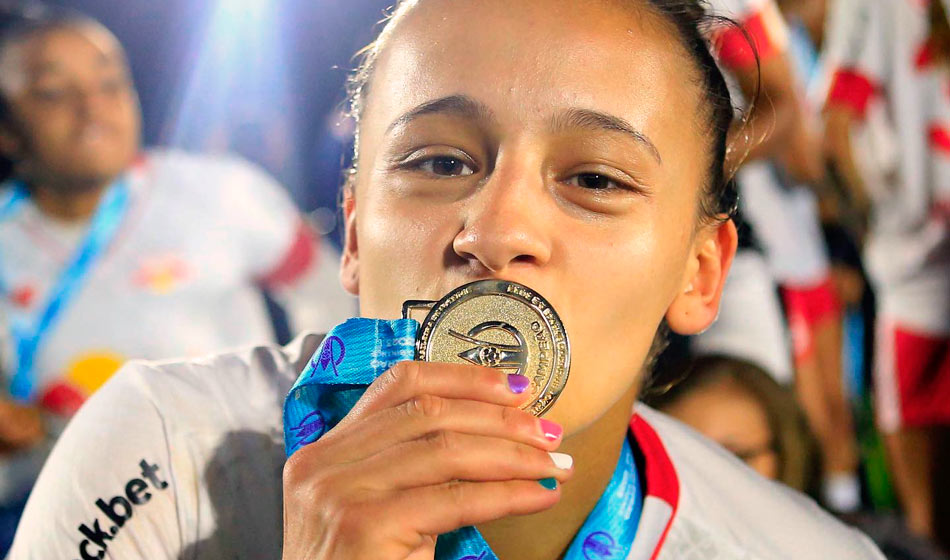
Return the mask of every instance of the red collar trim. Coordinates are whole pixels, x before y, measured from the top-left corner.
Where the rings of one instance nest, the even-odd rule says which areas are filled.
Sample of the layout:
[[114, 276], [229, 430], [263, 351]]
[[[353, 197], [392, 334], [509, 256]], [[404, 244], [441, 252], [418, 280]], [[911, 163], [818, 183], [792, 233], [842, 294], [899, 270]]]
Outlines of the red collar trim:
[[677, 512], [679, 502], [680, 486], [678, 477], [674, 466], [663, 444], [655, 430], [639, 414], [634, 414], [630, 424], [630, 428], [632, 436], [643, 455], [645, 464], [646, 496], [658, 499], [666, 503], [671, 508], [671, 512], [660, 537], [655, 546], [651, 558], [656, 558], [665, 541]]

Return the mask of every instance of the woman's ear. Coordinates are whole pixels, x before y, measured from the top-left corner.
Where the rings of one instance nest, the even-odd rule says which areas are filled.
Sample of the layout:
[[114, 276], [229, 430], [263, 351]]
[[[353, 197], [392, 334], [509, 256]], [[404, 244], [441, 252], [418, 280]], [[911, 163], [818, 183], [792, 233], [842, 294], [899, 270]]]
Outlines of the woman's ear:
[[359, 274], [358, 245], [356, 221], [356, 203], [353, 186], [347, 185], [344, 189], [343, 207], [344, 219], [344, 244], [341, 258], [340, 281], [346, 291], [355, 296], [359, 296]]
[[718, 315], [719, 304], [727, 275], [737, 248], [737, 231], [733, 220], [728, 220], [720, 224], [706, 227], [696, 236], [693, 248], [680, 289], [666, 313], [667, 323], [674, 332], [685, 335], [698, 334], [710, 326]]

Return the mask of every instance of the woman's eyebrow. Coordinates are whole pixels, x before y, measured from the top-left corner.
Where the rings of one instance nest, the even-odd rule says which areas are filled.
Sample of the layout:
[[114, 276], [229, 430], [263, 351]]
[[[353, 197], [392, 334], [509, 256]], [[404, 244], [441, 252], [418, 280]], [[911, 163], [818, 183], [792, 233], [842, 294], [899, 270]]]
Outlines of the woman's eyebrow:
[[420, 104], [402, 115], [393, 121], [386, 130], [387, 135], [397, 128], [404, 127], [413, 120], [423, 115], [438, 114], [446, 114], [474, 120], [493, 121], [495, 116], [486, 105], [470, 97], [463, 95], [451, 95]]
[[605, 130], [623, 133], [648, 149], [658, 163], [662, 166], [662, 160], [658, 150], [652, 141], [644, 134], [627, 121], [619, 117], [605, 113], [587, 109], [573, 108], [556, 115], [552, 120], [551, 126], [553, 130], [560, 131], [574, 129]]

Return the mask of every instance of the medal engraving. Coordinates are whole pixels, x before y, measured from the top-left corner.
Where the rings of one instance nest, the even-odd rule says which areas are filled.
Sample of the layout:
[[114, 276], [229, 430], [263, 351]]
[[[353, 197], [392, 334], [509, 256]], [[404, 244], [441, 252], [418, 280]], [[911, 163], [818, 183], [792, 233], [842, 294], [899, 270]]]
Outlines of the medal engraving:
[[[475, 365], [511, 370], [509, 373], [524, 374], [524, 368], [527, 358], [527, 351], [526, 342], [519, 332], [512, 325], [499, 321], [488, 321], [475, 326], [465, 335], [450, 329], [448, 334], [474, 346], [468, 350], [461, 353], [457, 356]], [[501, 330], [515, 340], [515, 344], [506, 344], [481, 340], [475, 337], [484, 332], [493, 329]]]
[[416, 341], [416, 359], [425, 361], [472, 364], [499, 369], [507, 373], [516, 373], [528, 377], [533, 398], [523, 408], [539, 417], [552, 406], [566, 384], [570, 365], [570, 349], [567, 335], [559, 316], [544, 298], [529, 288], [513, 282], [497, 280], [484, 280], [465, 285], [451, 292], [437, 302], [411, 301], [404, 304], [404, 316], [413, 318], [423, 310], [428, 312], [421, 322]]

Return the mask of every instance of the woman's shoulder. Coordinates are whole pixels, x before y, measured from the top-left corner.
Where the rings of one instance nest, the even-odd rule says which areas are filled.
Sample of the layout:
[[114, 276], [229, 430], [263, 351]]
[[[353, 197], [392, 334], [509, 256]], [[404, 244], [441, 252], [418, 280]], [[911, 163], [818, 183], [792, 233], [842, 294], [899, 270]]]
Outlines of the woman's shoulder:
[[179, 430], [192, 431], [207, 420], [222, 428], [233, 428], [262, 426], [262, 420], [280, 421], [283, 399], [323, 338], [320, 334], [304, 333], [287, 345], [259, 344], [194, 358], [157, 361], [132, 361], [120, 370], [85, 406], [105, 410], [115, 410], [130, 400], [145, 402]]
[[678, 497], [669, 533], [660, 558], [676, 558], [688, 556], [685, 552], [691, 550], [707, 550], [712, 553], [703, 557], [786, 558], [807, 559], [811, 558], [870, 559], [883, 558], [868, 538], [838, 521], [807, 497], [785, 486], [761, 477], [726, 450], [683, 424], [646, 406], [638, 405], [636, 412], [655, 432], [673, 468], [678, 485]]
[[[53, 450], [27, 505], [11, 558], [59, 557], [101, 553], [117, 557], [160, 557], [181, 544], [213, 548], [227, 542], [280, 543], [280, 471], [284, 456], [281, 435], [282, 400], [322, 336], [306, 333], [286, 347], [263, 345], [192, 360], [129, 363], [97, 392], [74, 417]], [[234, 511], [245, 512], [244, 524], [234, 522]]]

